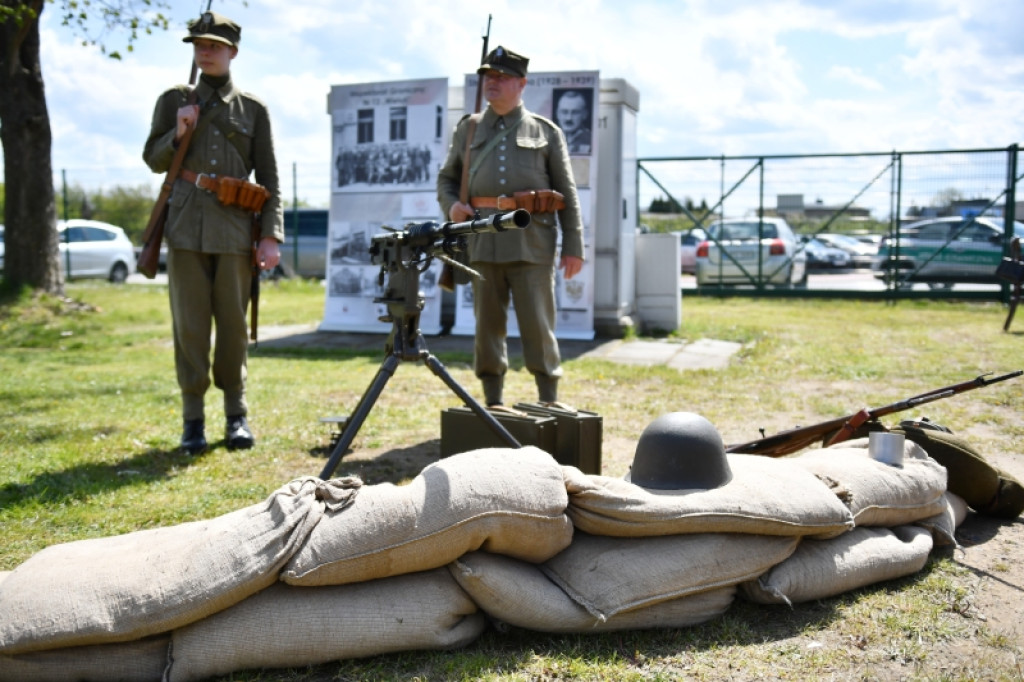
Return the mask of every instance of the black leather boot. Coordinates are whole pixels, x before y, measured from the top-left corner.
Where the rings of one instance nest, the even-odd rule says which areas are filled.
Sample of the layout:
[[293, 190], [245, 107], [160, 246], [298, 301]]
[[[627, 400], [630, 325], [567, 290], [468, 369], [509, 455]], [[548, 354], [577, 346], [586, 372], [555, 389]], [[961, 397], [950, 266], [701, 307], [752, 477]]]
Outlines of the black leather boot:
[[203, 452], [207, 449], [207, 441], [205, 437], [205, 424], [204, 419], [184, 420], [183, 433], [181, 439], [181, 447], [186, 454], [193, 455], [199, 454]]
[[226, 421], [225, 439], [228, 449], [249, 449], [253, 447], [255, 443], [254, 437], [250, 428], [245, 415], [228, 417]]

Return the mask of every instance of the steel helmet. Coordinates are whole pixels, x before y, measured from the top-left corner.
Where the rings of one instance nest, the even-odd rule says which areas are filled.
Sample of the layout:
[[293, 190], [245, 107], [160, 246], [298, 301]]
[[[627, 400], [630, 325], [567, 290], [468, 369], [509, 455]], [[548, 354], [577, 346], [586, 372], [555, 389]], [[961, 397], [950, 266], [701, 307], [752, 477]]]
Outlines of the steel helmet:
[[723, 441], [717, 429], [705, 418], [697, 414], [688, 412], [673, 412], [658, 417], [645, 428], [638, 441], [631, 469], [626, 480], [645, 488], [664, 490], [713, 489], [728, 483], [733, 477], [726, 455]]

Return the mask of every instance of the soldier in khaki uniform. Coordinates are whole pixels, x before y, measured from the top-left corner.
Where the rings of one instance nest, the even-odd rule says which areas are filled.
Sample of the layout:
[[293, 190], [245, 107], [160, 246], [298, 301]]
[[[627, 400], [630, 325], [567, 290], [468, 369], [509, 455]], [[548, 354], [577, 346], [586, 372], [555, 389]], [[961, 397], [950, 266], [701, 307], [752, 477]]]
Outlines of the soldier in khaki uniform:
[[[474, 370], [481, 381], [486, 402], [489, 407], [502, 406], [504, 377], [508, 368], [506, 339], [508, 310], [511, 294], [520, 330], [526, 368], [534, 375], [541, 403], [558, 402], [557, 385], [562, 374], [559, 349], [555, 334], [555, 267], [557, 228], [563, 233], [560, 265], [567, 280], [579, 273], [583, 262], [583, 234], [579, 203], [564, 135], [552, 121], [525, 110], [522, 101], [529, 59], [499, 46], [488, 55], [478, 70], [483, 79], [483, 91], [489, 105], [483, 113], [465, 117], [457, 124], [448, 153], [438, 178], [438, 198], [443, 213], [455, 222], [469, 220], [478, 211], [481, 217], [525, 207], [531, 211], [532, 222], [526, 229], [470, 236], [470, 263], [484, 278], [473, 280], [476, 327]], [[468, 185], [463, 199], [459, 198], [464, 176]]]
[[153, 172], [166, 172], [188, 126], [196, 125], [170, 198], [165, 233], [177, 379], [181, 390], [184, 426], [181, 447], [192, 454], [206, 450], [204, 397], [211, 383], [211, 322], [215, 322], [216, 340], [212, 364], [213, 384], [222, 390], [226, 420], [225, 438], [228, 448], [251, 448], [255, 441], [247, 421], [246, 387], [248, 338], [246, 324], [252, 274], [253, 212], [237, 205], [226, 205], [217, 197], [224, 178], [248, 179], [250, 175], [270, 194], [261, 208], [257, 257], [262, 270], [277, 266], [284, 234], [277, 168], [267, 107], [261, 100], [237, 88], [230, 78], [230, 61], [237, 55], [241, 28], [227, 17], [210, 11], [190, 23], [184, 42], [192, 43], [195, 62], [202, 73], [196, 86], [197, 104], [187, 104], [189, 88], [183, 85], [168, 90], [158, 99], [142, 157]]

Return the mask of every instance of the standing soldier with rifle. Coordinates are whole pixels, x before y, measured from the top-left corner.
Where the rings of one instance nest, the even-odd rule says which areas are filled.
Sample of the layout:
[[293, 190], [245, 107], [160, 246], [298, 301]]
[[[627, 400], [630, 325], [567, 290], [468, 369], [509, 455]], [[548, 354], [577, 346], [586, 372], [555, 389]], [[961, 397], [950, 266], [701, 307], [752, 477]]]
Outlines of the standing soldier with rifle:
[[171, 185], [166, 206], [157, 206], [155, 214], [166, 208], [164, 233], [168, 249], [167, 264], [177, 378], [182, 396], [184, 426], [180, 446], [191, 455], [206, 450], [204, 396], [210, 385], [212, 323], [216, 324], [216, 343], [212, 363], [213, 384], [222, 390], [226, 420], [225, 441], [229, 449], [254, 447], [254, 438], [247, 421], [246, 381], [248, 340], [246, 316], [257, 271], [275, 268], [280, 259], [279, 244], [285, 239], [277, 168], [267, 107], [260, 99], [237, 88], [230, 77], [230, 62], [237, 55], [241, 28], [227, 17], [208, 11], [188, 25], [189, 34], [182, 41], [193, 44], [194, 64], [203, 73], [194, 89], [179, 85], [165, 92], [157, 102], [143, 157], [154, 173], [172, 171], [164, 185]]
[[[476, 318], [474, 370], [481, 383], [488, 407], [502, 407], [504, 376], [508, 368], [506, 340], [509, 299], [514, 299], [526, 368], [534, 375], [540, 403], [558, 402], [558, 381], [562, 374], [558, 344], [555, 335], [555, 265], [564, 269], [565, 280], [579, 274], [583, 263], [583, 232], [579, 202], [564, 134], [552, 121], [528, 111], [522, 103], [529, 59], [500, 46], [487, 54], [478, 70], [488, 104], [484, 112], [465, 117], [458, 123], [436, 186], [442, 213], [454, 222], [524, 208], [532, 214], [531, 224], [524, 230], [472, 235], [469, 242], [470, 266], [483, 276], [473, 279], [474, 310]], [[560, 228], [562, 240], [560, 263], [556, 263], [556, 242]]]

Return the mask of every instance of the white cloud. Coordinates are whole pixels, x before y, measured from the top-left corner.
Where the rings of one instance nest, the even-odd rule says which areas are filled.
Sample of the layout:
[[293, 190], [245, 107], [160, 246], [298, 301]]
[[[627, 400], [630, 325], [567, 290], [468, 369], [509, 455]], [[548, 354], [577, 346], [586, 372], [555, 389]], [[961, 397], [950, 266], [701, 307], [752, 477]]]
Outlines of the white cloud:
[[[295, 162], [302, 177], [329, 173], [329, 122], [325, 105], [330, 86], [363, 82], [445, 77], [457, 86], [478, 61], [488, 13], [492, 15], [491, 47], [500, 43], [530, 56], [533, 71], [599, 70], [604, 78], [624, 78], [640, 91], [637, 146], [641, 156], [739, 155], [999, 147], [1024, 139], [1020, 115], [1024, 106], [1024, 44], [1019, 39], [1024, 5], [1014, 0], [902, 0], [787, 0], [716, 2], [709, 0], [518, 0], [498, 0], [483, 7], [474, 0], [438, 0], [426, 5], [416, 0], [334, 2], [330, 0], [251, 0], [241, 7], [217, 7], [243, 24], [242, 50], [232, 68], [237, 83], [264, 98], [271, 107], [283, 176]], [[136, 51], [117, 63], [79, 44], [53, 11], [44, 11], [43, 62], [54, 141], [54, 169], [66, 168], [84, 183], [101, 174], [154, 180], [140, 160], [154, 101], [164, 88], [186, 81], [191, 54], [180, 38], [191, 8], [177, 7], [170, 32], [140, 37]]]
[[876, 91], [881, 91], [885, 88], [875, 79], [864, 75], [860, 69], [846, 66], [834, 66], [829, 69], [828, 76], [836, 80], [843, 81], [865, 90]]

